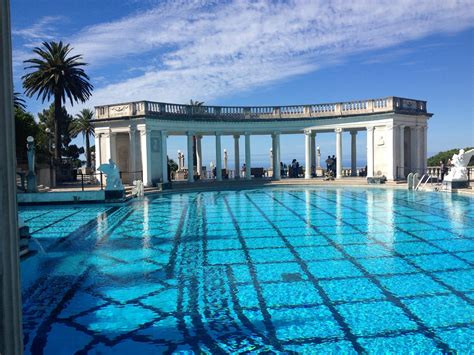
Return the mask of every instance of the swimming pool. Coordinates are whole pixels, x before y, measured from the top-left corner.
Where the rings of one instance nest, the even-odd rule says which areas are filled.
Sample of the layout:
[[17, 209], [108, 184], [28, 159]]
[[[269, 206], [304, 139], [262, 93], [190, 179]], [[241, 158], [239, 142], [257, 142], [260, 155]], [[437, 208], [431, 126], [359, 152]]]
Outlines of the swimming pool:
[[38, 242], [38, 253], [22, 262], [25, 349], [27, 353], [66, 354], [76, 353], [129, 353], [194, 352], [219, 353], [251, 351], [349, 353], [363, 352], [376, 353], [439, 353], [451, 350], [466, 353], [474, 350], [474, 199], [464, 196], [385, 189], [291, 187], [253, 190], [168, 194], [120, 206], [115, 205], [25, 208], [20, 212]]

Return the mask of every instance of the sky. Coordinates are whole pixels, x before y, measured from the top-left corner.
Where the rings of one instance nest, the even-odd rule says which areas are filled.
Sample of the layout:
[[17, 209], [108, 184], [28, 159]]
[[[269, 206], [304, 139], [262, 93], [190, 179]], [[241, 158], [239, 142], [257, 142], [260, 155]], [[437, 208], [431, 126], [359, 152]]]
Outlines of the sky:
[[[15, 90], [22, 92], [21, 76], [25, 74], [24, 60], [32, 57], [32, 49], [45, 41], [64, 41], [72, 45], [74, 54], [81, 54], [88, 64], [86, 70], [95, 88], [92, 97], [85, 105], [79, 104], [67, 108], [73, 114], [85, 107], [136, 100], [185, 103], [192, 99], [211, 105], [285, 105], [332, 102], [395, 96], [426, 100], [428, 111], [434, 114], [429, 123], [428, 138], [428, 155], [444, 150], [474, 145], [474, 0], [368, 0], [348, 1], [344, 0], [284, 1], [238, 1], [70, 0], [11, 0], [14, 80]], [[281, 159], [288, 162], [294, 157], [304, 162], [304, 138], [302, 134], [281, 137]], [[256, 164], [269, 165], [270, 136], [252, 140], [252, 157]], [[335, 154], [335, 136], [329, 133], [316, 136], [323, 156]], [[215, 161], [214, 138], [205, 136], [203, 144], [204, 163]], [[178, 149], [187, 150], [185, 137], [170, 137], [168, 144], [169, 156], [174, 158]], [[358, 166], [365, 166], [366, 138], [363, 133], [357, 136]], [[343, 136], [343, 165], [350, 165], [350, 137], [348, 133]], [[50, 104], [27, 98], [28, 110], [35, 114]], [[232, 157], [233, 152], [232, 137], [224, 137], [222, 143]]]

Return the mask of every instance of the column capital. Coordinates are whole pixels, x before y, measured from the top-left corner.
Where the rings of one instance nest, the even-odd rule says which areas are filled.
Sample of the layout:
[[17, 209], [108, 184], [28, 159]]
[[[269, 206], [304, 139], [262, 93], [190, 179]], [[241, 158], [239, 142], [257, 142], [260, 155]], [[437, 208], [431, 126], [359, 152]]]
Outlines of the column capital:
[[305, 129], [304, 132], [305, 135], [311, 135], [312, 134], [312, 130], [308, 129]]
[[272, 136], [273, 137], [280, 135], [281, 132], [277, 131], [275, 131], [271, 134]]
[[350, 133], [352, 136], [356, 136], [358, 132], [354, 130], [351, 130]]
[[337, 129], [336, 127], [334, 131], [337, 133], [342, 133], [343, 129], [342, 131], [342, 128], [338, 127]]
[[372, 132], [374, 131], [375, 127], [373, 126], [367, 126], [366, 129], [367, 131]]
[[233, 137], [235, 139], [240, 139], [240, 135], [238, 134], [234, 134]]
[[219, 137], [222, 136], [222, 132], [219, 132], [217, 131], [213, 134], [217, 137], [218, 135]]
[[395, 125], [392, 123], [390, 123], [386, 125], [386, 129], [389, 130], [393, 130]]
[[194, 136], [195, 134], [196, 133], [192, 131], [188, 131], [186, 132], [187, 136]]
[[245, 132], [244, 135], [246, 136], [250, 136], [251, 134], [251, 132]]
[[397, 126], [401, 129], [404, 129], [405, 127], [405, 125], [404, 124], [400, 124]]

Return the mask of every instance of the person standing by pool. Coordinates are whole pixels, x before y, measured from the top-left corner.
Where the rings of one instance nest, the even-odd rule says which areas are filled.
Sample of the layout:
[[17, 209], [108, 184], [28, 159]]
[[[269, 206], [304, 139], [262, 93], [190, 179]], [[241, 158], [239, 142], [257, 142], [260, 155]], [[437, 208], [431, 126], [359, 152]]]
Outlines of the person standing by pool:
[[445, 165], [443, 161], [441, 159], [440, 164], [440, 181], [442, 182], [444, 180], [444, 176], [446, 171], [447, 170]]
[[244, 177], [245, 177], [246, 170], [246, 166], [245, 162], [242, 166], [241, 171], [241, 176]]

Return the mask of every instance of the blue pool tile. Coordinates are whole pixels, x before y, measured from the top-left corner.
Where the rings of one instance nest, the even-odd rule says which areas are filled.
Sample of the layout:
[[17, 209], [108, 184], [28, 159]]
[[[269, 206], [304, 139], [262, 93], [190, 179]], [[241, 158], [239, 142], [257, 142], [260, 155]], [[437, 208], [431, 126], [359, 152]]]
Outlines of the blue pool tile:
[[462, 327], [454, 329], [440, 330], [436, 330], [436, 334], [446, 343], [458, 354], [472, 354], [474, 351], [474, 325], [469, 327]]
[[244, 263], [246, 262], [245, 255], [242, 250], [224, 250], [222, 251], [209, 251], [207, 256], [209, 264], [225, 264]]
[[413, 267], [408, 263], [402, 259], [394, 257], [388, 257], [390, 258], [368, 259], [359, 259], [358, 262], [370, 273], [376, 275], [389, 274], [404, 273], [417, 271], [417, 269]]
[[210, 238], [207, 239], [207, 249], [210, 250], [233, 249], [241, 249], [242, 246], [240, 242], [237, 238], [233, 238], [229, 237], [227, 238], [222, 238], [218, 239]]
[[328, 296], [333, 302], [342, 301], [350, 302], [351, 301], [369, 300], [371, 299], [376, 300], [385, 298], [385, 297], [377, 286], [368, 279], [364, 278], [357, 278], [359, 279], [337, 280], [324, 280], [320, 282], [321, 285]]
[[162, 345], [152, 344], [130, 340], [126, 339], [112, 346], [108, 346], [104, 344], [97, 345], [93, 348], [93, 352], [97, 354], [105, 354], [109, 353], [114, 354], [127, 354], [136, 353], [145, 355], [149, 355], [166, 352], [167, 347]]
[[400, 336], [365, 338], [359, 338], [359, 341], [366, 350], [368, 354], [391, 354], [393, 355], [402, 353], [411, 354], [442, 354], [442, 352], [437, 348], [435, 343], [432, 339], [428, 338], [421, 334], [409, 334]]
[[294, 282], [288, 283], [265, 284], [261, 285], [263, 295], [266, 302], [269, 307], [295, 306], [298, 305], [304, 306], [322, 303], [322, 300], [314, 286], [309, 282]]
[[414, 313], [423, 320], [424, 323], [431, 327], [436, 327], [447, 326], [462, 323], [467, 323], [474, 322], [474, 306], [461, 299], [454, 295], [449, 295], [445, 296], [436, 296], [417, 299], [408, 299], [403, 301], [409, 308]]
[[404, 255], [412, 255], [432, 253], [438, 253], [442, 252], [442, 250], [433, 246], [432, 246], [425, 242], [402, 242], [400, 243], [394, 243], [393, 250], [397, 253]]
[[343, 254], [341, 253], [335, 248], [331, 246], [311, 246], [307, 247], [296, 247], [295, 249], [301, 258], [307, 261], [343, 258]]
[[456, 290], [464, 292], [474, 291], [474, 268], [469, 270], [453, 271], [443, 272], [439, 272], [435, 275], [445, 283], [455, 288]]
[[310, 246], [325, 245], [329, 245], [329, 242], [323, 237], [319, 235], [315, 235], [313, 236], [289, 237], [285, 237], [291, 245], [295, 247], [296, 246]]
[[133, 305], [109, 305], [93, 312], [87, 314], [76, 319], [75, 321], [85, 326], [92, 331], [101, 333], [112, 339], [131, 331], [146, 323], [151, 321], [158, 316], [151, 310], [141, 307]]
[[446, 254], [435, 254], [431, 255], [415, 256], [408, 257], [410, 260], [421, 268], [427, 271], [439, 271], [460, 268], [469, 268], [470, 265], [450, 255]]
[[435, 243], [439, 248], [452, 252], [474, 251], [474, 240], [466, 239], [462, 239], [456, 238], [458, 239], [432, 241], [434, 245]]
[[410, 275], [404, 275], [385, 277], [378, 277], [383, 286], [387, 288], [392, 293], [399, 297], [423, 295], [431, 294], [441, 292], [447, 292], [447, 289], [424, 274], [414, 274]]
[[308, 262], [308, 266], [311, 273], [317, 278], [327, 278], [340, 277], [357, 276], [361, 276], [362, 274], [352, 263], [346, 260], [328, 260], [326, 261], [322, 261]]
[[250, 249], [249, 252], [250, 256], [254, 263], [264, 262], [287, 261], [295, 261], [294, 257], [288, 249], [273, 249], [267, 248], [269, 249]]
[[285, 281], [285, 275], [293, 275], [294, 277], [298, 277], [304, 280], [306, 277], [303, 272], [299, 265], [295, 262], [286, 262], [284, 263], [279, 263], [257, 264], [255, 266], [258, 280], [265, 282], [266, 281]]
[[273, 237], [275, 238], [252, 238], [246, 239], [246, 243], [247, 247], [251, 249], [254, 248], [266, 248], [281, 247], [285, 247], [285, 245], [281, 238], [277, 237]]
[[377, 244], [363, 244], [359, 245], [345, 245], [344, 248], [345, 252], [355, 258], [363, 258], [374, 257], [387, 256], [391, 256], [391, 252], [385, 248]]
[[328, 341], [330, 342], [316, 343], [307, 343], [299, 345], [287, 345], [283, 348], [287, 351], [295, 352], [299, 354], [333, 354], [356, 355], [357, 353], [354, 349], [352, 345], [349, 341]]
[[66, 355], [78, 352], [81, 350], [93, 340], [91, 336], [81, 331], [65, 325], [54, 323], [49, 332], [46, 346], [44, 349], [44, 354], [49, 354]]
[[255, 289], [253, 285], [238, 285], [237, 288], [237, 297], [241, 307], [249, 308], [252, 307], [257, 307], [259, 306], [258, 297]]
[[[154, 323], [147, 328], [139, 331], [137, 334], [146, 336], [156, 341], [157, 340], [166, 343], [164, 342], [178, 343], [184, 341], [182, 333], [179, 329], [178, 324], [178, 320], [174, 317], [166, 317], [159, 320]], [[139, 350], [138, 348], [132, 351], [133, 353]], [[158, 348], [155, 350], [158, 351]]]
[[347, 304], [338, 305], [336, 307], [349, 325], [353, 333], [357, 335], [373, 335], [396, 330], [413, 330], [417, 328], [416, 323], [411, 320], [403, 313], [402, 309], [388, 302], [382, 301], [378, 302]]
[[66, 303], [63, 310], [58, 317], [65, 318], [69, 317], [74, 316], [87, 310], [97, 307], [103, 306], [106, 302], [106, 301], [98, 297], [92, 295], [86, 292], [80, 291], [75, 294], [73, 298]]
[[470, 252], [460, 252], [456, 253], [457, 256], [468, 262], [472, 264], [474, 264], [474, 251]]
[[134, 299], [144, 297], [151, 293], [159, 291], [163, 288], [161, 285], [151, 284], [142, 284], [133, 286], [128, 286], [121, 285], [116, 287], [110, 286], [98, 290], [106, 298], [111, 299], [117, 302], [122, 303], [126, 303]]
[[157, 294], [155, 294], [144, 299], [140, 300], [141, 303], [158, 309], [163, 312], [173, 312], [177, 311], [177, 305], [178, 293], [177, 289], [167, 289], [163, 290]]
[[411, 232], [415, 235], [423, 239], [428, 240], [450, 239], [456, 238], [456, 234], [445, 230], [433, 229], [428, 229], [430, 230], [415, 231]]
[[327, 307], [323, 306], [292, 309], [271, 309], [269, 310], [274, 327], [275, 327], [277, 338], [281, 340], [302, 339], [314, 337], [329, 338], [343, 336], [343, 333]]

